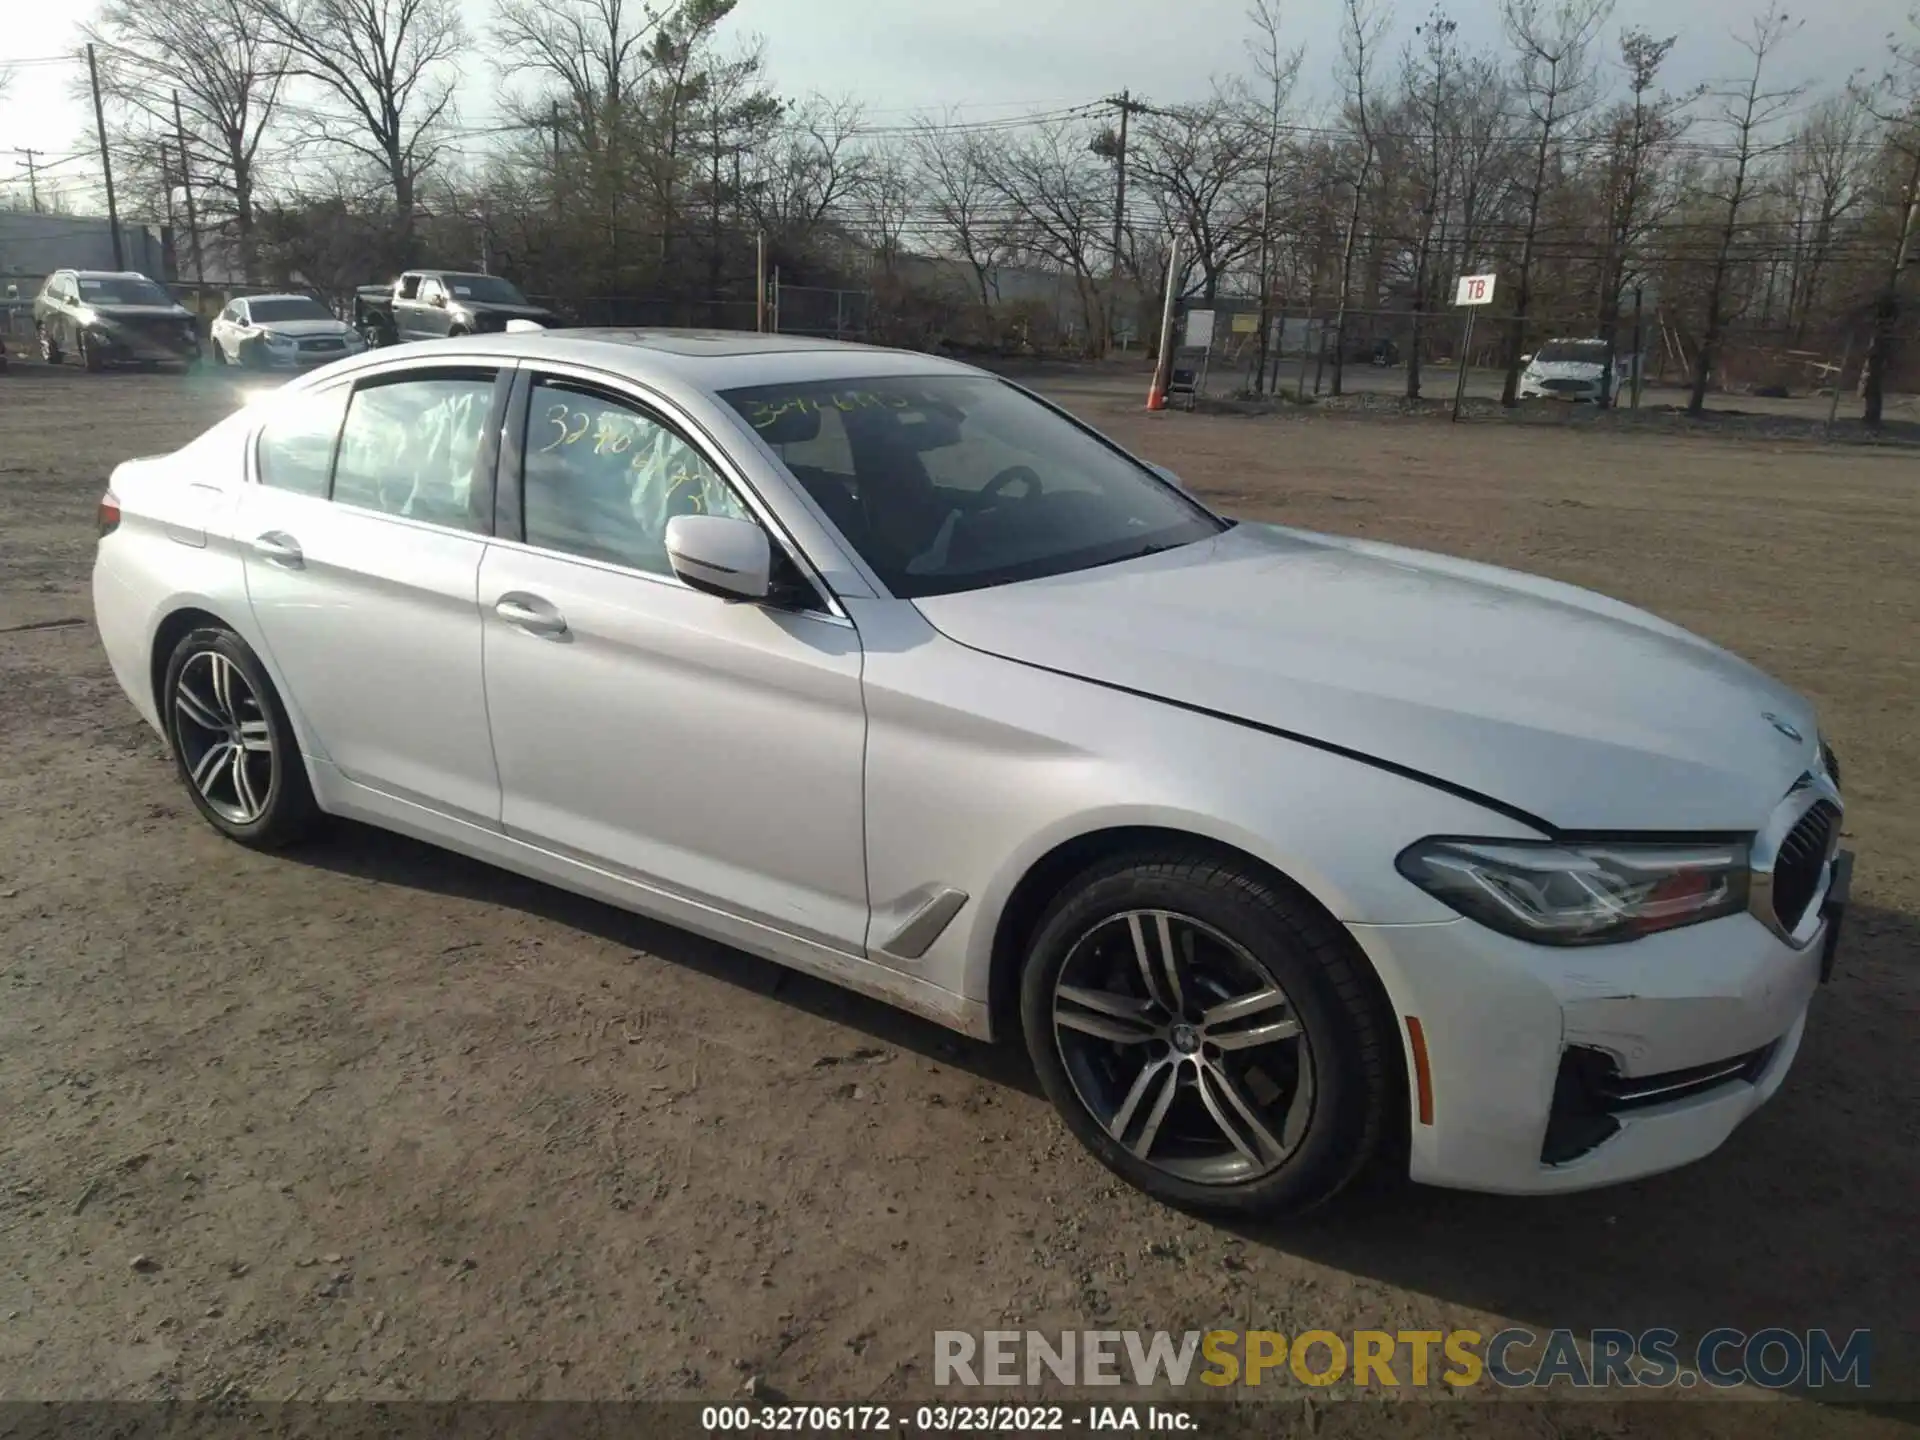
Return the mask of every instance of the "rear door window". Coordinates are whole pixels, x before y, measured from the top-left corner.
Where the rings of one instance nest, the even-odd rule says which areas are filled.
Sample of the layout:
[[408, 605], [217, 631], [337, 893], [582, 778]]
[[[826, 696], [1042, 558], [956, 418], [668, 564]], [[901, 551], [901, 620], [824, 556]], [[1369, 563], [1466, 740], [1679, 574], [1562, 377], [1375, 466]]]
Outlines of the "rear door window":
[[491, 528], [491, 490], [477, 480], [476, 472], [490, 418], [496, 377], [493, 371], [466, 371], [404, 374], [355, 388], [342, 430], [332, 492], [334, 502], [483, 534]]

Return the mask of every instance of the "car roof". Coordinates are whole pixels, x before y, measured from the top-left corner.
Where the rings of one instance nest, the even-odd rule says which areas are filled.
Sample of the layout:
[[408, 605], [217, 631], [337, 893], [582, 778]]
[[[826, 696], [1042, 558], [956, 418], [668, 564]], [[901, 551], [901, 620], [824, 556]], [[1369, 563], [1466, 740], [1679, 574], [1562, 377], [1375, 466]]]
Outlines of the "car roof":
[[142, 272], [128, 270], [112, 271], [106, 270], [80, 269], [67, 272], [78, 278], [133, 278], [151, 280]]
[[617, 328], [608, 327], [500, 333], [421, 342], [371, 352], [353, 368], [375, 365], [385, 358], [422, 356], [438, 349], [450, 357], [490, 357], [567, 362], [631, 374], [638, 378], [658, 376], [710, 391], [827, 379], [934, 373], [979, 374], [977, 368], [921, 352], [885, 348], [811, 337], [720, 330]]
[[307, 300], [320, 303], [313, 295], [297, 292], [272, 292], [244, 295], [232, 297], [235, 301], [247, 302], [273, 300]]

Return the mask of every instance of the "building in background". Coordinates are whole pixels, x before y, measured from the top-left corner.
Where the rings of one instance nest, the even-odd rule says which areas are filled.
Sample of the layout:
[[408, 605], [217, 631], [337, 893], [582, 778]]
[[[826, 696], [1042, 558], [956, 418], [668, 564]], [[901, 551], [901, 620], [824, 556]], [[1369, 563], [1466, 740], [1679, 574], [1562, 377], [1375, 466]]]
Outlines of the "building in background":
[[22, 298], [31, 295], [47, 274], [59, 269], [134, 270], [160, 281], [169, 280], [168, 247], [159, 228], [125, 222], [120, 225], [123, 260], [116, 266], [111, 226], [104, 217], [0, 211], [0, 295], [8, 284], [16, 285]]

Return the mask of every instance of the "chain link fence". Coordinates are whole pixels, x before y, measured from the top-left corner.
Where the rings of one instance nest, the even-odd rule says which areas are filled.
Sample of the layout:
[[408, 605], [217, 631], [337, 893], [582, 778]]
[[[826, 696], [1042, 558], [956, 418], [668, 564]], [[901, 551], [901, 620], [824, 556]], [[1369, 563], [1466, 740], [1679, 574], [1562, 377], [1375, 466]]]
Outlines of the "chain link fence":
[[[1266, 394], [1319, 400], [1366, 396], [1392, 400], [1499, 402], [1505, 393], [1513, 317], [1484, 311], [1471, 318], [1462, 310], [1348, 309], [1343, 319], [1334, 306], [1283, 306], [1270, 313], [1266, 355], [1261, 354], [1257, 305], [1235, 299], [1214, 304], [1210, 347], [1182, 347], [1177, 364], [1199, 371], [1199, 392], [1215, 399]], [[1517, 388], [1522, 399], [1597, 398], [1579, 376], [1602, 379], [1612, 330], [1613, 379], [1604, 383], [1609, 402], [1622, 408], [1683, 407], [1689, 402], [1699, 350], [1698, 337], [1659, 309], [1645, 307], [1606, 327], [1592, 314], [1527, 316]], [[1872, 322], [1865, 320], [1815, 330], [1735, 324], [1718, 341], [1705, 399], [1708, 410], [1818, 415], [1858, 405]], [[1910, 324], [1895, 338], [1888, 382], [1889, 408], [1920, 412], [1920, 331]], [[1176, 322], [1176, 343], [1190, 337], [1184, 314]]]

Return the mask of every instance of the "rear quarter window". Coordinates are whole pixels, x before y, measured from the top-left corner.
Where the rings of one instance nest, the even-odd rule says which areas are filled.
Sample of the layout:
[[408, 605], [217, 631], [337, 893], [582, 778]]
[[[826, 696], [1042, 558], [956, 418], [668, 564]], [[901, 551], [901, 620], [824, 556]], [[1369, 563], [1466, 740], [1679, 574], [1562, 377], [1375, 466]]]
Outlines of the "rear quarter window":
[[271, 414], [259, 434], [256, 449], [256, 468], [261, 485], [322, 498], [327, 496], [332, 461], [350, 388], [341, 385], [322, 391], [310, 391], [276, 397]]

